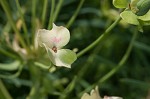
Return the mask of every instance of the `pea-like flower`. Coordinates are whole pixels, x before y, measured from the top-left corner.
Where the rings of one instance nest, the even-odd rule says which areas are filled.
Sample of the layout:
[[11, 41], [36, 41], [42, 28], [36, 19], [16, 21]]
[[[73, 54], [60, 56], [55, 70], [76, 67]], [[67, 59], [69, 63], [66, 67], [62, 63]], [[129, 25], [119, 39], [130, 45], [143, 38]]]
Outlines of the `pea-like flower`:
[[53, 23], [53, 28], [51, 30], [41, 29], [38, 30], [37, 37], [38, 43], [41, 47], [45, 47], [47, 51], [51, 61], [54, 65], [58, 66], [62, 66], [66, 67], [71, 68], [71, 64], [77, 59], [76, 53], [71, 50], [67, 49], [60, 49], [63, 47], [69, 42], [70, 38], [70, 33], [68, 29], [62, 26], [57, 26], [54, 24]]

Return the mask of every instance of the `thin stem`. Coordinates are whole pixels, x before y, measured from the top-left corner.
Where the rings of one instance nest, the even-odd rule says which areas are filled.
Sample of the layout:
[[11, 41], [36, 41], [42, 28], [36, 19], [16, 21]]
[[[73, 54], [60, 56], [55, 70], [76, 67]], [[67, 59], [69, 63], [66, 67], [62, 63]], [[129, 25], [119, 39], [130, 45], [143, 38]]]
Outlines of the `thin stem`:
[[19, 67], [18, 71], [17, 72], [13, 74], [7, 75], [0, 74], [0, 78], [11, 79], [13, 79], [17, 77], [21, 74], [23, 67], [25, 63], [22, 63]]
[[56, 20], [62, 6], [64, 0], [59, 0], [58, 5], [57, 3], [56, 9], [54, 15], [53, 20], [55, 23], [55, 19]]
[[86, 52], [90, 50], [98, 44], [101, 40], [105, 38], [116, 25], [120, 22], [121, 18], [120, 16], [114, 23], [107, 28], [105, 32], [101, 35], [91, 44], [85, 48], [77, 54], [77, 57], [79, 57], [86, 53]]
[[9, 22], [10, 22], [11, 25], [15, 33], [16, 33], [19, 40], [22, 46], [27, 49], [28, 53], [29, 51], [29, 49], [26, 45], [21, 35], [20, 34], [20, 33], [17, 28], [12, 16], [11, 12], [6, 1], [7, 0], [0, 0], [0, 2], [5, 12]]
[[[103, 43], [99, 43], [93, 50], [92, 52], [89, 56], [87, 60], [80, 70], [79, 70], [77, 74], [78, 74], [78, 79], [82, 78], [86, 72], [84, 71], [87, 71], [94, 60], [95, 56], [97, 56], [97, 53], [100, 51], [101, 47], [102, 45], [103, 47]], [[111, 20], [109, 18], [106, 23], [107, 23], [105, 27], [106, 27], [107, 30], [108, 26], [109, 26], [113, 23], [109, 22], [109, 23], [107, 22]], [[110, 63], [110, 61], [106, 60], [107, 59], [101, 58], [99, 57], [100, 60], [104, 62]], [[111, 64], [115, 64], [113, 63], [111, 62]]]
[[51, 66], [47, 66], [39, 62], [34, 62], [34, 65], [46, 70], [50, 69]]
[[27, 41], [28, 46], [30, 43], [29, 41], [27, 28], [25, 22], [22, 11], [21, 12], [21, 7], [18, 0], [15, 0], [16, 2], [17, 7], [19, 11], [20, 16], [23, 23], [23, 28], [25, 37]]
[[52, 29], [53, 20], [54, 16], [53, 13], [54, 15], [55, 2], [55, 0], [51, 0], [51, 7], [50, 18], [48, 26], [48, 29]]
[[[31, 60], [28, 65], [29, 70], [31, 78], [33, 84], [29, 94], [27, 98], [28, 99], [35, 99], [39, 98], [40, 92], [39, 90], [41, 83], [42, 77], [41, 79], [42, 75], [41, 77], [42, 73], [41, 70], [39, 68], [35, 67], [33, 62], [35, 61]], [[40, 98], [44, 99], [45, 98], [41, 97]]]
[[35, 33], [36, 27], [36, 10], [37, 0], [32, 0], [32, 44], [34, 44]]
[[[31, 88], [28, 96], [27, 95], [27, 99], [37, 99], [38, 98], [40, 93], [39, 92], [41, 91], [38, 91], [40, 86], [40, 82], [36, 82], [38, 83], [34, 83]], [[43, 97], [42, 99], [44, 99]], [[41, 97], [40, 96], [40, 98], [41, 98]]]
[[128, 58], [133, 47], [133, 44], [136, 38], [138, 33], [137, 30], [136, 30], [129, 45], [124, 55], [116, 67], [115, 67], [109, 72], [98, 81], [98, 83], [102, 83], [106, 81], [108, 79], [114, 74], [123, 66], [124, 66], [124, 65]]
[[94, 83], [94, 84], [90, 86], [82, 92], [81, 92], [79, 96], [86, 92], [87, 91], [91, 90], [93, 88], [97, 85], [102, 83], [109, 79], [112, 75], [113, 77], [113, 73], [114, 75], [123, 65], [124, 67], [124, 64], [127, 60], [133, 47], [134, 42], [137, 36], [138, 32], [136, 31], [133, 36], [131, 41], [124, 55], [116, 67], [115, 67], [109, 72], [105, 75], [96, 83]]
[[[8, 91], [3, 83], [1, 79], [0, 80], [0, 91], [4, 97], [3, 99], [12, 99], [12, 98]], [[2, 98], [2, 97], [1, 96], [1, 98]]]
[[68, 22], [66, 26], [68, 28], [72, 25], [76, 18], [85, 0], [80, 0], [80, 2], [75, 12], [72, 16]]
[[4, 50], [5, 49], [0, 48], [0, 53], [1, 53], [7, 56], [12, 58], [17, 59], [17, 56], [13, 54], [8, 51]]
[[67, 97], [71, 92], [74, 88], [77, 80], [77, 79], [76, 75], [73, 79], [68, 85], [65, 89], [63, 93], [60, 95], [59, 99], [66, 99]]
[[42, 27], [44, 27], [46, 14], [48, 2], [48, 0], [44, 0], [43, 10], [42, 13], [43, 11], [42, 16]]

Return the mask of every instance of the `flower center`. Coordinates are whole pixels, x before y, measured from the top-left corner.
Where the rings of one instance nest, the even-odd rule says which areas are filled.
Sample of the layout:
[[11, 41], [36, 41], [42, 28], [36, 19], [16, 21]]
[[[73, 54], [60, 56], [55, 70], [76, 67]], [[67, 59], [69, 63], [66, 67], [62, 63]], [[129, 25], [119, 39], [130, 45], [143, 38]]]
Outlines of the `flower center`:
[[56, 53], [57, 53], [57, 47], [55, 46], [53, 46], [52, 50]]

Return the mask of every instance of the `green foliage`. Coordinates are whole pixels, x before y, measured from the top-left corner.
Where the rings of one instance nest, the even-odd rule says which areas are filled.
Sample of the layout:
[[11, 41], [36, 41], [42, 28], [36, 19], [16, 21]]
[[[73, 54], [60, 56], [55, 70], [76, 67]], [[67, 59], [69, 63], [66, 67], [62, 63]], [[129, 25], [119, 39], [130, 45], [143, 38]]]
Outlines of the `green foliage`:
[[141, 16], [146, 14], [150, 9], [150, 0], [141, 0], [137, 3], [137, 7], [139, 11], [137, 11], [136, 15]]
[[[112, 4], [109, 0], [34, 0], [0, 0], [0, 77], [0, 99], [40, 99], [80, 99], [83, 93], [91, 91], [96, 85], [99, 86], [99, 91], [101, 96], [119, 96], [125, 99], [148, 99], [150, 84], [149, 85], [150, 77], [150, 60], [150, 27], [149, 29], [150, 21], [150, 12], [148, 9], [149, 5], [143, 5], [139, 2], [147, 2], [142, 0], [135, 4], [131, 4], [131, 0], [113, 0]], [[72, 64], [71, 68], [57, 67], [52, 64], [45, 49], [37, 46], [37, 43], [35, 38], [37, 29], [45, 29], [50, 28], [53, 22], [59, 26], [67, 26], [71, 34], [69, 44], [63, 49], [63, 53], [60, 55], [59, 59], [65, 63]], [[136, 4], [138, 9], [143, 12], [141, 16], [137, 15], [132, 8], [136, 8]], [[118, 9], [114, 9], [113, 5], [117, 8], [127, 8], [122, 12]], [[139, 33], [137, 29], [143, 30], [143, 33]], [[78, 59], [75, 54], [72, 50], [76, 52], [78, 57]], [[132, 6], [129, 8], [129, 4]]]
[[9, 63], [5, 64], [0, 64], [0, 70], [7, 70], [12, 71], [18, 69], [19, 65], [21, 64], [20, 61], [17, 60], [13, 62], [8, 64]]
[[117, 8], [126, 8], [127, 7], [129, 3], [128, 0], [113, 0], [113, 5]]
[[133, 13], [131, 12], [133, 11], [127, 10], [125, 11], [123, 11], [120, 15], [125, 22], [126, 20], [126, 22], [131, 24], [138, 25], [140, 24], [138, 20], [136, 15]]
[[150, 14], [149, 16], [150, 6], [150, 0], [132, 0], [129, 2], [126, 0], [121, 0], [123, 1], [119, 0], [113, 0], [113, 3], [116, 8], [126, 8], [120, 15], [124, 21], [125, 21], [130, 24], [136, 25], [138, 26], [138, 30], [141, 32], [143, 32], [143, 26], [145, 25], [149, 25], [149, 23], [150, 19], [149, 21]]

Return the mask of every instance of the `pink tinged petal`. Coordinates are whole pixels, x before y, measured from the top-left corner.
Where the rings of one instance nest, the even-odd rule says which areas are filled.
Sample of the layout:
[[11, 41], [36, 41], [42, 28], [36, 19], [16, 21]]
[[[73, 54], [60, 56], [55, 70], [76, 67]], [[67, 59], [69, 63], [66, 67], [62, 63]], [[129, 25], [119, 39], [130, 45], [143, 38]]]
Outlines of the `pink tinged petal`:
[[61, 40], [61, 38], [57, 38], [55, 37], [51, 40], [55, 43], [59, 43]]
[[70, 39], [70, 33], [68, 29], [62, 26], [57, 26], [54, 24], [53, 23], [53, 28], [51, 30], [39, 29], [38, 32], [38, 41], [41, 46], [43, 43], [47, 46], [47, 47], [52, 48], [55, 46], [56, 47], [59, 49], [66, 45], [69, 41]]
[[[70, 33], [68, 29], [62, 26], [56, 26], [54, 23], [53, 25], [52, 32], [54, 33], [55, 32], [56, 33], [56, 37], [55, 41], [58, 41], [56, 42], [55, 42], [55, 46], [60, 49], [61, 48], [67, 44], [69, 42], [70, 38]], [[53, 37], [53, 39], [54, 39], [54, 38]]]

